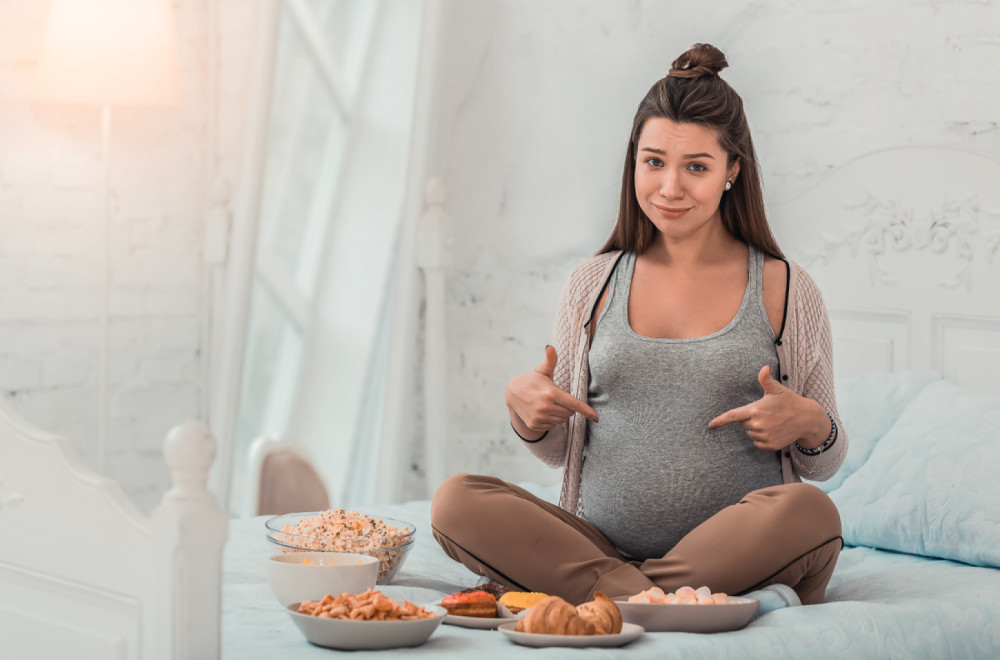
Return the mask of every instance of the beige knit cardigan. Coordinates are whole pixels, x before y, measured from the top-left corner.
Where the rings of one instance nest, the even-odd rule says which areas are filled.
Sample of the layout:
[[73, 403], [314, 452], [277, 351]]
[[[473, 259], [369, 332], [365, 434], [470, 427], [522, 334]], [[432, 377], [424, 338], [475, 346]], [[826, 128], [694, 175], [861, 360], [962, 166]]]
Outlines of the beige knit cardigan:
[[[780, 382], [802, 396], [815, 400], [837, 421], [838, 435], [834, 443], [825, 451], [815, 456], [806, 455], [790, 446], [781, 451], [783, 482], [801, 481], [801, 476], [819, 482], [833, 477], [847, 453], [848, 441], [837, 411], [832, 364], [832, 342], [829, 321], [820, 291], [810, 276], [797, 264], [789, 262], [789, 273], [787, 306], [781, 335], [776, 342]], [[614, 251], [590, 258], [575, 268], [565, 289], [558, 309], [555, 326], [555, 344], [558, 360], [554, 374], [554, 384], [578, 399], [586, 401], [589, 387], [589, 324], [599, 296], [622, 252]], [[533, 454], [547, 464], [564, 469], [559, 506], [580, 516], [580, 485], [588, 420], [578, 413], [537, 441], [524, 443]]]

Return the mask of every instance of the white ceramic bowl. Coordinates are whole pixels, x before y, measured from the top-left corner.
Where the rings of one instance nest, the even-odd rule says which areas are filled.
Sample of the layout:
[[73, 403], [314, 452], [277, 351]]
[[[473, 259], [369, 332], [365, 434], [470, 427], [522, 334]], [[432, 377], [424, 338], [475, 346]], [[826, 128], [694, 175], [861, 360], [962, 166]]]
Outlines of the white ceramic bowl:
[[311, 643], [323, 647], [348, 650], [359, 649], [381, 649], [418, 646], [424, 643], [443, 621], [447, 613], [443, 607], [432, 605], [423, 605], [425, 609], [434, 612], [434, 617], [423, 619], [400, 621], [375, 621], [322, 618], [297, 612], [298, 602], [285, 607], [294, 623]]
[[746, 626], [756, 613], [759, 606], [759, 600], [743, 597], [729, 596], [727, 604], [699, 605], [670, 603], [630, 603], [625, 599], [614, 599], [621, 612], [624, 621], [640, 625], [648, 632], [678, 632], [711, 633], [737, 630]]
[[379, 569], [379, 560], [369, 555], [329, 552], [299, 552], [274, 555], [268, 559], [268, 577], [273, 594], [283, 606], [306, 600], [319, 600], [326, 594], [337, 595], [341, 593], [361, 593], [375, 586]]

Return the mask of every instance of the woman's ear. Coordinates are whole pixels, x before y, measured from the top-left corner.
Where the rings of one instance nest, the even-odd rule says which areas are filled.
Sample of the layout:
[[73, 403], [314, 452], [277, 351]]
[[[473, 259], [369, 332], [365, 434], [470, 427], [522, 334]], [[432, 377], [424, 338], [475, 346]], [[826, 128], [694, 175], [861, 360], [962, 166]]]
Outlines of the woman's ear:
[[734, 161], [729, 167], [727, 179], [732, 182], [736, 183], [735, 182], [740, 170], [740, 160], [738, 156]]

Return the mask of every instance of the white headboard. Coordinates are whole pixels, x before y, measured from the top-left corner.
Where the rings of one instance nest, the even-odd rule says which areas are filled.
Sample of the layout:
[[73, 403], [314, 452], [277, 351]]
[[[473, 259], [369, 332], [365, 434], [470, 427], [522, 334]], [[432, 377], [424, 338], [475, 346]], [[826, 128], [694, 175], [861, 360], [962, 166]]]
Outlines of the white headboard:
[[84, 660], [172, 660], [219, 657], [221, 555], [229, 519], [206, 488], [207, 475], [215, 454], [215, 442], [206, 426], [195, 421], [177, 427], [166, 437], [164, 452], [174, 484], [150, 517], [142, 516], [115, 482], [88, 469], [67, 439], [38, 430], [0, 400], [0, 657], [28, 660], [68, 657]]
[[772, 227], [787, 256], [802, 265], [820, 285], [831, 317], [836, 374], [843, 375], [862, 372], [933, 369], [959, 385], [1000, 394], [1000, 251], [1000, 163], [982, 155], [957, 149], [905, 147], [865, 154], [834, 171], [804, 194], [769, 208]]

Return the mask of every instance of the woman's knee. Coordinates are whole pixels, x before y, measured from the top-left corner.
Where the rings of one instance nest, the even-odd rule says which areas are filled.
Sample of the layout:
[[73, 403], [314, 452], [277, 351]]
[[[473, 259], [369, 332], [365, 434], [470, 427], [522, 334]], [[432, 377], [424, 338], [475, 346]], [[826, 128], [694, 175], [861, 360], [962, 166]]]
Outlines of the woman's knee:
[[782, 487], [786, 490], [786, 507], [798, 514], [796, 518], [805, 518], [808, 522], [808, 527], [814, 530], [818, 540], [823, 542], [842, 536], [842, 525], [839, 512], [830, 497], [823, 491], [814, 485], [800, 482], [786, 484]]
[[839, 513], [831, 499], [820, 489], [810, 484], [796, 482], [769, 487], [750, 493], [742, 503], [753, 503], [755, 507], [762, 507], [758, 510], [760, 529], [766, 534], [778, 534], [782, 538], [790, 540], [794, 538], [810, 547], [816, 546], [841, 536], [841, 522]]
[[469, 474], [456, 474], [444, 480], [434, 494], [431, 505], [431, 521], [432, 527], [438, 530], [450, 529], [463, 526], [463, 520], [469, 515], [474, 515], [479, 507], [478, 496], [482, 491], [483, 481], [491, 478], [479, 475]]

